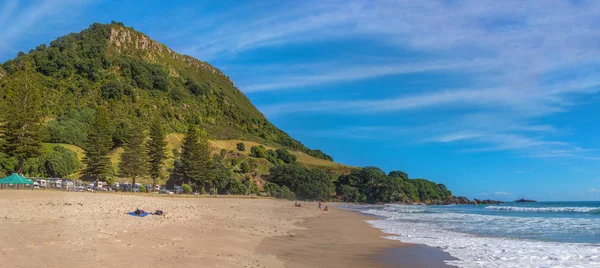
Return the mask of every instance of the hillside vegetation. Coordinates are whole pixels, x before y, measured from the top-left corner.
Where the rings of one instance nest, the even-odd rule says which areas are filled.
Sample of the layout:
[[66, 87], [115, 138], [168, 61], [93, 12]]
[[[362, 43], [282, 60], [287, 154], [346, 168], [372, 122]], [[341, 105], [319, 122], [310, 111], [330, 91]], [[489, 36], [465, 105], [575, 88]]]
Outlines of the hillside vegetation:
[[120, 23], [93, 25], [79, 33], [72, 33], [40, 46], [0, 65], [0, 169], [0, 175], [21, 172], [31, 177], [71, 177], [90, 181], [125, 182], [152, 184], [181, 185], [186, 192], [230, 194], [263, 194], [279, 198], [315, 200], [339, 200], [364, 203], [431, 202], [448, 199], [453, 195], [444, 185], [421, 179], [410, 180], [404, 171], [395, 171], [387, 174], [375, 167], [356, 168], [334, 163], [332, 157], [319, 150], [309, 149], [269, 122], [227, 76], [209, 64], [181, 54]]
[[[263, 145], [254, 141], [232, 140], [209, 140], [211, 150], [213, 155], [220, 155], [222, 150], [226, 151], [225, 157], [227, 165], [233, 170], [239, 170], [240, 165], [245, 162], [252, 166], [250, 172], [247, 173], [254, 176], [256, 181], [261, 184], [260, 176], [269, 174], [270, 168], [276, 166], [265, 159], [252, 157], [249, 149], [240, 152], [237, 148], [237, 144], [242, 143], [248, 148]], [[291, 151], [291, 153], [297, 156], [297, 162], [306, 167], [323, 169], [330, 173], [335, 175], [348, 174], [357, 168], [348, 166], [322, 159], [317, 158], [310, 156], [303, 152]], [[173, 150], [180, 151], [184, 135], [182, 134], [172, 133], [167, 135], [167, 159], [165, 162], [165, 167], [169, 167], [173, 166], [174, 155]], [[76, 145], [47, 143], [47, 147], [61, 146], [76, 153], [78, 160], [84, 159], [84, 150]], [[112, 150], [109, 155], [116, 173], [118, 173], [118, 167], [123, 149], [119, 147]], [[151, 184], [150, 178], [143, 178], [137, 181], [144, 184]], [[75, 173], [68, 176], [71, 178], [79, 178], [81, 174]], [[277, 147], [265, 146], [265, 148], [276, 151]], [[163, 185], [165, 179], [158, 181]], [[166, 179], [167, 168], [164, 169]]]
[[157, 115], [164, 119], [170, 133], [184, 133], [186, 124], [193, 123], [207, 131], [210, 137], [217, 139], [237, 139], [252, 140], [271, 145], [278, 145], [329, 160], [333, 159], [317, 150], [310, 150], [270, 123], [235, 86], [231, 80], [219, 70], [205, 62], [175, 52], [145, 35], [119, 23], [106, 24], [94, 24], [84, 31], [67, 35], [50, 42], [49, 46], [43, 44], [28, 53], [20, 53], [15, 59], [5, 62], [0, 68], [0, 97], [10, 96], [12, 89], [1, 86], [25, 63], [32, 64], [41, 78], [44, 89], [44, 107], [55, 120], [49, 121], [45, 139], [49, 142], [82, 146], [86, 136], [86, 126], [93, 114], [95, 106], [106, 106], [113, 119], [114, 143], [117, 148], [125, 139], [123, 135], [135, 120], [147, 121]]

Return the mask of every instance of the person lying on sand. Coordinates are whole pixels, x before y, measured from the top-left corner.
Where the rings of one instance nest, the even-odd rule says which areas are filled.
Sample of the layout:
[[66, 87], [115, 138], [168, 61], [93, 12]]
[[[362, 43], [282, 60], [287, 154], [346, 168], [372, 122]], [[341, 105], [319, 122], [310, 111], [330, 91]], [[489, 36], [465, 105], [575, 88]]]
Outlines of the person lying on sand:
[[324, 206], [326, 207], [322, 210], [324, 211], [328, 211], [328, 206]]
[[140, 209], [136, 209], [134, 212], [134, 214], [139, 215], [146, 213], [145, 212], [145, 211]]

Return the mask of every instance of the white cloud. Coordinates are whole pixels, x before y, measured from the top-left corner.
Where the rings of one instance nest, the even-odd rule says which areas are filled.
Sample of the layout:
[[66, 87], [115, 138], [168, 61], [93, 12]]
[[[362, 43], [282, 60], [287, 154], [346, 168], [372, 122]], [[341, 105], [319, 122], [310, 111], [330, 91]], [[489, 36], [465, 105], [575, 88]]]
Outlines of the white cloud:
[[484, 192], [480, 192], [479, 195], [482, 196], [488, 196], [488, 193]]
[[[262, 105], [261, 110], [270, 117], [299, 113], [367, 114], [396, 113], [407, 111], [427, 112], [435, 108], [446, 115], [425, 123], [433, 125], [452, 125], [452, 129], [442, 127], [425, 137], [421, 134], [411, 138], [429, 142], [452, 143], [475, 143], [476, 147], [463, 150], [469, 152], [516, 150], [519, 156], [542, 158], [577, 157], [594, 161], [597, 157], [587, 154], [590, 150], [562, 140], [564, 131], [553, 125], [535, 123], [537, 119], [567, 111], [577, 104], [578, 98], [600, 91], [599, 66], [600, 52], [597, 48], [597, 41], [600, 37], [600, 3], [589, 1], [543, 0], [531, 1], [451, 1], [424, 0], [418, 2], [402, 1], [320, 1], [292, 2], [282, 5], [241, 8], [200, 23], [207, 25], [227, 21], [213, 31], [202, 32], [195, 43], [186, 50], [193, 55], [209, 58], [225, 54], [233, 54], [258, 48], [290, 46], [295, 44], [357, 38], [367, 38], [389, 50], [426, 56], [399, 60], [391, 56], [378, 59], [367, 51], [358, 51], [345, 57], [356, 61], [340, 62], [340, 56], [314, 64], [309, 68], [283, 64], [276, 70], [250, 76], [241, 83], [241, 89], [247, 93], [270, 91], [313, 89], [394, 75], [427, 72], [451, 73], [473, 81], [469, 87], [460, 89], [424, 88], [418, 93], [403, 94], [403, 88], [384, 89], [396, 95], [374, 98], [379, 89], [364, 88], [364, 95], [355, 93], [348, 99], [342, 91], [336, 97], [322, 98], [315, 92], [313, 100]], [[228, 19], [238, 17], [250, 9], [259, 10], [256, 14], [247, 15], [241, 22]], [[377, 137], [376, 132], [371, 135], [348, 133], [349, 137]], [[478, 110], [449, 119], [452, 114], [461, 114], [461, 109]], [[253, 64], [252, 68], [262, 68]]]
[[[89, 3], [93, 1], [59, 0], [48, 0], [24, 2], [9, 0], [4, 3], [0, 10], [0, 36], [2, 36], [2, 42], [0, 42], [0, 56], [5, 53], [8, 53], [11, 48], [13, 42], [30, 34], [33, 29], [41, 27], [40, 25], [47, 25], [50, 21], [55, 22], [60, 17], [65, 18], [69, 14], [74, 12], [81, 6]], [[40, 21], [47, 20], [43, 22]]]
[[597, 189], [593, 187], [594, 188], [589, 188], [587, 191], [588, 194], [592, 195], [596, 195], [600, 194], [600, 190]]
[[496, 196], [504, 196], [511, 195], [510, 193], [498, 191], [493, 194]]
[[[268, 77], [268, 82], [263, 83], [251, 84], [247, 86], [242, 86], [242, 90], [247, 93], [305, 87], [330, 84], [335, 83], [343, 83], [380, 77], [394, 75], [438, 71], [451, 71], [455, 72], [476, 71], [481, 71], [481, 67], [484, 63], [477, 61], [467, 61], [463, 62], [457, 61], [450, 61], [446, 62], [421, 62], [394, 64], [364, 64], [353, 66], [329, 66], [317, 68], [314, 73], [301, 75], [292, 74], [275, 77]], [[325, 72], [323, 68], [329, 69]]]

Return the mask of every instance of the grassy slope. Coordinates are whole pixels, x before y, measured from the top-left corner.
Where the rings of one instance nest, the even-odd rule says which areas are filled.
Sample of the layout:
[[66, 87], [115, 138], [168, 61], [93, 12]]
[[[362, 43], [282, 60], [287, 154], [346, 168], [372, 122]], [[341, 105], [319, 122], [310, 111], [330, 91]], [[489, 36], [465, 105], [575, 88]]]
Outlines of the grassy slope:
[[[250, 148], [261, 144], [253, 141], [231, 140], [209, 140], [213, 154], [217, 154], [224, 148], [228, 153], [225, 159], [240, 158], [243, 162], [252, 159], [258, 164], [258, 174], [268, 174], [268, 170], [273, 165], [264, 159], [259, 159], [250, 157]], [[336, 174], [345, 174], [350, 172], [354, 167], [347, 166], [337, 163], [317, 158], [310, 156], [303, 152], [293, 151], [291, 153], [297, 156], [297, 161], [302, 164], [308, 167], [315, 167], [322, 168]], [[168, 158], [165, 165], [170, 168], [173, 164], [173, 149], [180, 149], [183, 138], [183, 134], [169, 134], [167, 137], [167, 152]], [[84, 150], [78, 146], [66, 144], [49, 144], [47, 143], [43, 145], [50, 149], [55, 146], [62, 146], [72, 151], [76, 152], [80, 160], [84, 157]], [[117, 148], [108, 154], [115, 169], [118, 165], [120, 156], [123, 152], [123, 148]], [[241, 142], [245, 144], [246, 150], [242, 152], [237, 150], [237, 144]], [[142, 179], [138, 182], [145, 183], [150, 183], [150, 179]], [[278, 147], [268, 146], [264, 146], [268, 149], [274, 150]], [[71, 177], [77, 177], [79, 174], [75, 174]]]

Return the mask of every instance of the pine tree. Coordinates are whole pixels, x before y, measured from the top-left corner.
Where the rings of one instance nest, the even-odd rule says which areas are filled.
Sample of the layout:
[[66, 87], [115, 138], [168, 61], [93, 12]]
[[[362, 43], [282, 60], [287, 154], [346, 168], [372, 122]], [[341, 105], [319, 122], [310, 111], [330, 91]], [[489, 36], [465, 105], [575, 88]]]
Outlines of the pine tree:
[[18, 173], [22, 175], [24, 162], [29, 158], [38, 157], [41, 153], [41, 128], [43, 124], [44, 116], [44, 111], [42, 107], [40, 76], [30, 70], [34, 67], [27, 66], [18, 71], [9, 82], [6, 100], [2, 104], [3, 119], [0, 125], [5, 141], [3, 151], [10, 156], [15, 157], [18, 161]]
[[157, 117], [152, 123], [150, 127], [150, 138], [147, 144], [148, 149], [149, 167], [149, 174], [153, 180], [153, 187], [157, 186], [156, 185], [156, 180], [160, 177], [164, 159], [166, 158], [166, 148], [167, 144], [165, 140], [165, 136], [161, 123], [160, 118]]
[[87, 180], [104, 180], [111, 175], [112, 165], [108, 156], [113, 143], [110, 128], [110, 123], [108, 113], [105, 108], [98, 108], [89, 128], [88, 135], [85, 146], [85, 156], [82, 162], [86, 164], [84, 172], [83, 178]]
[[204, 131], [200, 131], [194, 126], [190, 126], [182, 144], [181, 165], [181, 173], [185, 182], [189, 183], [194, 182], [198, 185], [202, 186], [212, 183], [214, 175], [214, 165], [208, 140], [207, 135]]
[[139, 177], [145, 176], [148, 171], [147, 165], [148, 163], [148, 153], [145, 144], [146, 136], [143, 127], [137, 123], [131, 130], [128, 141], [124, 144], [124, 150], [121, 156], [119, 164], [119, 175], [122, 177], [132, 178], [132, 186], [135, 186], [136, 180]]
[[209, 143], [208, 142], [208, 137], [206, 132], [201, 131], [199, 138], [199, 151], [200, 155], [199, 159], [201, 168], [201, 181], [204, 185], [208, 184], [212, 186], [214, 180], [215, 168], [214, 160], [213, 160]]
[[200, 155], [199, 134], [196, 126], [190, 125], [182, 143], [182, 151], [180, 160], [181, 164], [181, 169], [179, 173], [182, 175], [184, 182], [188, 183], [201, 181], [202, 175], [202, 168], [200, 165]]

